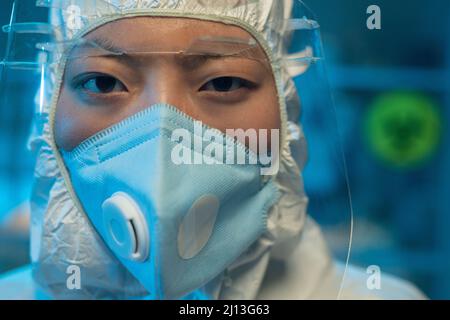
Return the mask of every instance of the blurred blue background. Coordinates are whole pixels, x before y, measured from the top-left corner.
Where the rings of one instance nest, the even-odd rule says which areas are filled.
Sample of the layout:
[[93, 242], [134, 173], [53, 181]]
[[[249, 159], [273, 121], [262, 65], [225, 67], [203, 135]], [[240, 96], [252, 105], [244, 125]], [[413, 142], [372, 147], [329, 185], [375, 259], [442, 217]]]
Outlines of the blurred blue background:
[[[450, 90], [450, 4], [447, 0], [418, 1], [311, 0], [306, 2], [316, 14], [321, 24], [330, 82], [334, 95], [337, 116], [346, 157], [355, 218], [354, 241], [351, 262], [364, 267], [377, 264], [383, 271], [397, 275], [414, 282], [432, 299], [450, 299], [450, 152], [449, 148]], [[14, 101], [1, 105], [0, 116], [0, 194], [0, 273], [28, 262], [28, 232], [23, 227], [26, 223], [27, 206], [21, 206], [27, 199], [31, 190], [34, 159], [26, 148], [34, 110], [27, 95], [35, 95], [11, 81], [6, 89], [15, 92]], [[312, 201], [311, 214], [323, 225], [337, 255], [343, 257], [346, 253], [341, 251], [349, 233], [333, 224], [334, 217], [321, 215], [314, 208], [316, 197], [326, 198], [339, 211], [346, 206], [347, 188], [334, 180], [332, 165], [324, 161], [312, 161], [320, 158], [321, 144], [313, 142], [335, 138], [309, 124], [316, 116], [312, 110], [304, 110], [303, 121], [310, 144], [311, 160], [305, 175], [307, 190]], [[366, 8], [375, 3], [381, 8], [382, 30], [368, 30]], [[3, 0], [0, 4], [0, 24], [7, 24], [12, 0]], [[12, 214], [23, 213], [24, 220], [13, 223]], [[0, 37], [0, 53], [4, 52], [5, 38], [3, 33]]]

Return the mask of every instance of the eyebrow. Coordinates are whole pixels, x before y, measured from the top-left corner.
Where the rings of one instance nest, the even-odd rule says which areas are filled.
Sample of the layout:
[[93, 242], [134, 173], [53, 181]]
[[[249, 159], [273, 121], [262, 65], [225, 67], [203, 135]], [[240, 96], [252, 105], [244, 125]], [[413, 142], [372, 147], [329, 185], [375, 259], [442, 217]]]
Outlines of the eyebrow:
[[[116, 44], [111, 40], [107, 38], [103, 37], [94, 37], [89, 39], [88, 39], [79, 46], [78, 45], [77, 50], [104, 50], [111, 53], [110, 55], [106, 54], [103, 56], [106, 57], [116, 59], [131, 63], [133, 59], [132, 54], [126, 53], [126, 49]], [[177, 62], [184, 68], [191, 70], [198, 68], [212, 60], [222, 60], [234, 58], [235, 59], [241, 57], [237, 55], [220, 55], [213, 52], [209, 53], [205, 52], [206, 53], [187, 55], [181, 55], [177, 57]]]
[[96, 45], [100, 48], [110, 52], [120, 54], [126, 52], [126, 49], [121, 47], [116, 44], [110, 39], [102, 37], [95, 37], [87, 40], [87, 43], [92, 43]]
[[177, 58], [177, 62], [184, 68], [189, 70], [193, 70], [198, 68], [213, 60], [224, 60], [229, 59], [234, 57], [230, 56], [226, 56], [214, 55], [210, 54], [212, 55], [194, 55], [178, 56]]
[[94, 37], [96, 38], [86, 39], [82, 39], [80, 44], [75, 46], [72, 50], [98, 50], [98, 49], [110, 52], [112, 56], [113, 55], [118, 55], [124, 53], [126, 50], [117, 45], [111, 40], [106, 38], [100, 37]]

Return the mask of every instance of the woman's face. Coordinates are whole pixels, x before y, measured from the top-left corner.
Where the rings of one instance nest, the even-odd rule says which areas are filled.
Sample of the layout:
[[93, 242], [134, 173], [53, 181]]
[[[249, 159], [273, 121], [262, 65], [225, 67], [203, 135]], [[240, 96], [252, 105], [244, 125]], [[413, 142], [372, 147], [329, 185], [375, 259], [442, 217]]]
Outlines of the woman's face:
[[[228, 129], [280, 129], [280, 113], [275, 83], [269, 64], [264, 61], [265, 55], [262, 49], [258, 47], [250, 52], [252, 59], [237, 56], [233, 57], [192, 56], [169, 54], [132, 54], [89, 57], [89, 47], [77, 49], [76, 59], [70, 59], [66, 67], [62, 88], [56, 110], [55, 125], [55, 137], [57, 146], [69, 152], [83, 141], [102, 130], [115, 124], [136, 113], [157, 103], [171, 104], [193, 118], [224, 132]], [[133, 52], [146, 51], [156, 48], [158, 52], [186, 49], [197, 40], [203, 38], [232, 38], [247, 41], [253, 37], [241, 28], [220, 23], [190, 19], [140, 17], [120, 20], [105, 25], [88, 34], [85, 38], [124, 51], [131, 48]]]

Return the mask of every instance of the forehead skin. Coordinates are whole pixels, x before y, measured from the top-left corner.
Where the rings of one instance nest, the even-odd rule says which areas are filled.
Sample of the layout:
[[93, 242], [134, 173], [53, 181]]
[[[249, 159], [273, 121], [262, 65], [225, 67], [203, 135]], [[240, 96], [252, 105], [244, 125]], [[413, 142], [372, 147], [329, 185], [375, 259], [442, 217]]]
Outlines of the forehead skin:
[[[185, 48], [189, 46], [193, 40], [204, 37], [235, 38], [247, 41], [253, 37], [246, 31], [239, 27], [222, 23], [183, 18], [136, 17], [118, 20], [104, 25], [88, 34], [85, 38], [89, 40], [100, 38], [108, 39], [112, 43], [124, 48], [152, 48], [152, 44], [162, 48]], [[261, 49], [255, 52], [259, 58], [266, 57]]]
[[[76, 102], [73, 95], [68, 87], [68, 79], [64, 78], [61, 92], [56, 109], [54, 134], [57, 145], [66, 150], [70, 150], [86, 139], [100, 131], [142, 110], [143, 106], [148, 106], [159, 102], [186, 106], [182, 111], [212, 127], [222, 130], [239, 128], [246, 129], [278, 129], [280, 125], [280, 119], [278, 98], [274, 79], [269, 65], [265, 66], [261, 63], [259, 69], [262, 86], [257, 93], [257, 99], [252, 99], [252, 102], [237, 109], [222, 108], [200, 109], [184, 98], [177, 99], [186, 88], [186, 80], [177, 78], [177, 73], [173, 71], [171, 58], [165, 57], [152, 59], [152, 68], [156, 67], [160, 72], [154, 72], [149, 66], [150, 62], [137, 60], [136, 69], [145, 76], [158, 78], [141, 81], [149, 84], [141, 94], [132, 97], [128, 106], [119, 112], [113, 112], [105, 109], [80, 107]], [[237, 38], [247, 41], [252, 38], [250, 34], [239, 27], [222, 23], [183, 18], [153, 17], [133, 17], [114, 21], [97, 28], [84, 37], [89, 40], [104, 39], [107, 43], [120, 48], [146, 49], [156, 46], [160, 48], [187, 48], [197, 39], [202, 37]], [[264, 51], [259, 47], [251, 52], [254, 58], [266, 58]]]

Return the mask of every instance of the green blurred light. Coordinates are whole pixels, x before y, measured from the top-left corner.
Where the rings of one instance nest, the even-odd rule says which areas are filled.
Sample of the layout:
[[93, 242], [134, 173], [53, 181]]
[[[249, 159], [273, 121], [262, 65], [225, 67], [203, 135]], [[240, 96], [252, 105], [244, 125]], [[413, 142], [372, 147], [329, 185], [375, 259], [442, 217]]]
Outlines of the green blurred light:
[[438, 109], [431, 99], [423, 95], [414, 93], [390, 93], [379, 96], [370, 107], [367, 115], [366, 124], [366, 135], [370, 149], [379, 159], [392, 166], [405, 169], [413, 168], [423, 164], [435, 154], [439, 145], [443, 126]]

